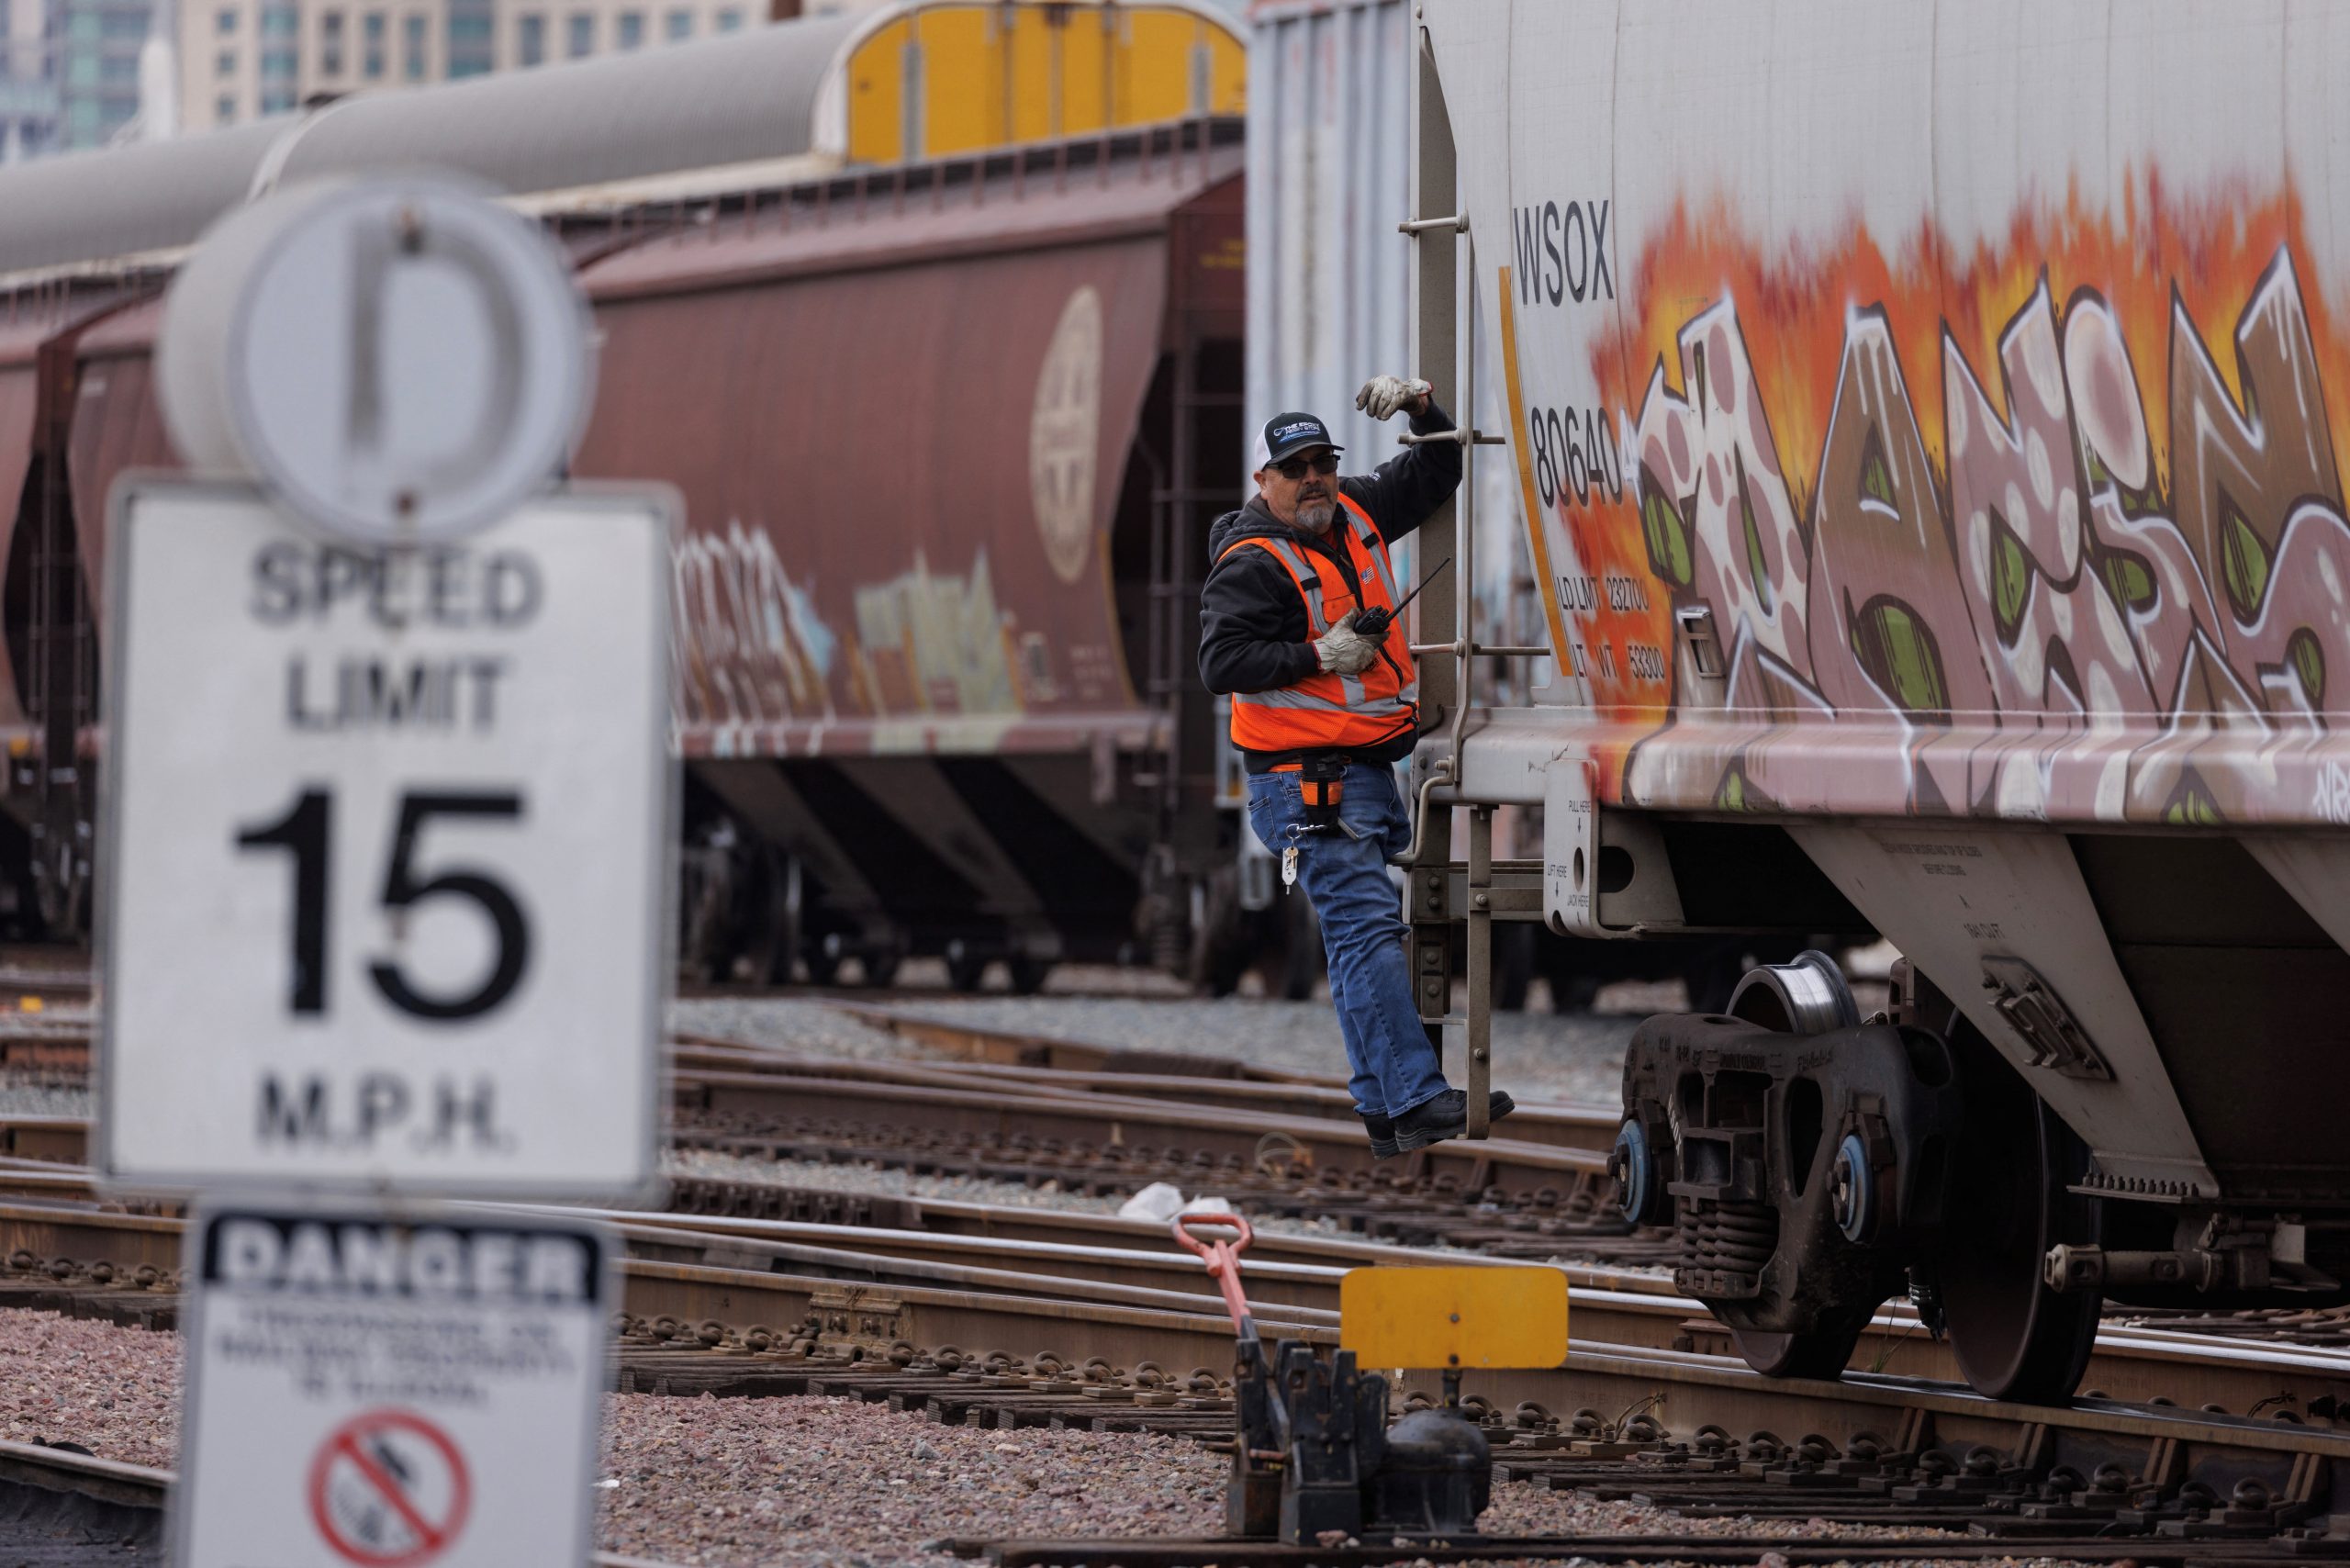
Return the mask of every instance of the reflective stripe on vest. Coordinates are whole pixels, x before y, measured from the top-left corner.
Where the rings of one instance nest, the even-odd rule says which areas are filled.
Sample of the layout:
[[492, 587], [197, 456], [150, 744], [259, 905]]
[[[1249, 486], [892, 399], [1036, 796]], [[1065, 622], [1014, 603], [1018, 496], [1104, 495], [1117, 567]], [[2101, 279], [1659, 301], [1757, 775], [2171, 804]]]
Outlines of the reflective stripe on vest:
[[1398, 602], [1400, 596], [1383, 544], [1364, 514], [1348, 503], [1350, 521], [1362, 554], [1369, 555], [1389, 605]]
[[1235, 703], [1271, 708], [1309, 709], [1330, 711], [1391, 716], [1408, 711], [1414, 704], [1409, 701], [1390, 698], [1337, 702], [1292, 687], [1255, 693], [1235, 693], [1230, 700]]
[[[1280, 752], [1379, 745], [1410, 734], [1416, 726], [1418, 679], [1401, 617], [1390, 624], [1379, 657], [1359, 676], [1342, 677], [1319, 671], [1291, 686], [1270, 691], [1232, 695], [1231, 738], [1242, 750]], [[1223, 554], [1248, 546], [1261, 547], [1280, 562], [1298, 588], [1315, 641], [1351, 609], [1393, 608], [1399, 597], [1383, 543], [1364, 510], [1343, 495], [1337, 498], [1348, 523], [1330, 543], [1346, 551], [1360, 588], [1359, 599], [1325, 569], [1318, 570], [1296, 542], [1276, 536], [1259, 536], [1237, 542]]]
[[1326, 634], [1329, 629], [1322, 596], [1313, 590], [1319, 586], [1319, 577], [1307, 563], [1302, 552], [1290, 543], [1271, 538], [1259, 538], [1248, 542], [1262, 546], [1281, 559], [1299, 586], [1315, 636]]

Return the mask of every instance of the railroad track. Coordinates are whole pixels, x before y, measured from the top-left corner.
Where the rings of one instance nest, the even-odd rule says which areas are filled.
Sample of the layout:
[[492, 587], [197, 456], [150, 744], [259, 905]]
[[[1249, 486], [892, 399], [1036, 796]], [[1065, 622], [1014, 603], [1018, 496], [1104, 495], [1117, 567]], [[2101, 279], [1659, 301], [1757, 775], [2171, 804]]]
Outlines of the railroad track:
[[87, 1081], [94, 1022], [87, 973], [0, 964], [0, 1070], [12, 1083], [73, 1088]]
[[754, 1159], [850, 1159], [902, 1169], [1122, 1194], [1158, 1180], [1228, 1197], [1253, 1214], [1328, 1218], [1401, 1243], [1446, 1243], [1504, 1255], [1547, 1259], [1566, 1250], [1633, 1265], [1664, 1260], [1664, 1239], [1625, 1226], [1609, 1202], [1605, 1148], [1615, 1134], [1616, 1113], [1591, 1106], [1528, 1106], [1509, 1122], [1509, 1137], [1438, 1144], [1391, 1161], [1375, 1162], [1342, 1087], [1283, 1075], [1211, 1077], [1161, 1070], [1197, 1065], [1188, 1060], [986, 1030], [891, 1013], [887, 1025], [965, 1060], [937, 1064], [817, 1061], [696, 1036], [678, 1040], [676, 1058], [677, 1143]]
[[[673, 1338], [715, 1320], [737, 1333], [782, 1330], [860, 1291], [866, 1303], [897, 1295], [937, 1327], [903, 1338], [972, 1349], [978, 1330], [939, 1316], [957, 1295], [1035, 1301], [1086, 1311], [1115, 1309], [1179, 1314], [1188, 1320], [1181, 1338], [1203, 1365], [1219, 1364], [1230, 1334], [1195, 1262], [1150, 1222], [966, 1204], [924, 1205], [857, 1224], [760, 1219], [717, 1214], [587, 1211], [621, 1227], [630, 1260], [630, 1312], [649, 1322], [670, 1318]], [[146, 1326], [168, 1326], [178, 1252], [178, 1221], [171, 1215], [101, 1212], [73, 1176], [50, 1176], [46, 1187], [0, 1182], [0, 1260], [15, 1279], [14, 1294]], [[2087, 1380], [2099, 1397], [2232, 1410], [2323, 1411], [2350, 1394], [2350, 1352], [2331, 1348], [2216, 1337], [2116, 1319], [2104, 1327]], [[1336, 1333], [1338, 1280], [1349, 1267], [1429, 1263], [1427, 1252], [1360, 1242], [1262, 1235], [1248, 1269], [1250, 1296], [1269, 1327], [1325, 1342]], [[1662, 1278], [1568, 1266], [1577, 1342], [1730, 1356], [1726, 1332]], [[1959, 1376], [1944, 1345], [1930, 1337], [1905, 1305], [1880, 1313], [1853, 1359], [1855, 1368], [1947, 1383]], [[1122, 1360], [1088, 1339], [1082, 1356], [1130, 1366], [1152, 1349], [1121, 1341]], [[990, 1350], [1024, 1342], [1002, 1324]]]
[[[1504, 1479], [1649, 1501], [1701, 1518], [1731, 1515], [1973, 1530], [1930, 1556], [2028, 1553], [2087, 1561], [2235, 1562], [2336, 1554], [2335, 1542], [2296, 1536], [2326, 1518], [2336, 1483], [2350, 1486], [2350, 1434], [2323, 1420], [2291, 1422], [2090, 1398], [2061, 1410], [1998, 1405], [1945, 1383], [1859, 1372], [1838, 1383], [1769, 1382], [1725, 1356], [1593, 1338], [1594, 1325], [1658, 1324], [1690, 1304], [1585, 1287], [1575, 1296], [1576, 1347], [1561, 1369], [1470, 1375], [1469, 1408], [1486, 1424]], [[1216, 1369], [1230, 1366], [1230, 1328], [1203, 1294], [1144, 1305], [1123, 1293], [1158, 1287], [1091, 1281], [1076, 1266], [1102, 1260], [1018, 1249], [1031, 1278], [954, 1276], [974, 1256], [965, 1239], [835, 1227], [832, 1279], [779, 1271], [810, 1264], [808, 1227], [690, 1215], [617, 1215], [629, 1249], [616, 1383], [624, 1391], [678, 1395], [825, 1394], [867, 1399], [960, 1423], [1149, 1430], [1218, 1444], [1229, 1437], [1232, 1410]], [[56, 1202], [0, 1208], [12, 1266], [6, 1294], [22, 1302], [169, 1296], [167, 1271], [140, 1288], [132, 1247], [173, 1258], [178, 1223], [167, 1216], [105, 1214]], [[2337, 1388], [2350, 1357], [2277, 1357], [2255, 1372], [2245, 1350], [2169, 1338], [2172, 1376], [2239, 1377], [2238, 1396], [2303, 1374]], [[1304, 1305], [1268, 1305], [1267, 1331], [1326, 1345], [1336, 1333]], [[114, 1249], [121, 1260], [104, 1282], [90, 1266], [25, 1268], [26, 1255], [65, 1247]], [[1234, 1559], [1197, 1545], [1137, 1549], [1136, 1563]], [[998, 1549], [1004, 1563], [1061, 1562], [1049, 1546]], [[2097, 1378], [2146, 1346], [2101, 1342]], [[1169, 1279], [1137, 1244], [1130, 1278]], [[1885, 1556], [1874, 1540], [1834, 1542], [1845, 1558]], [[1261, 1271], [1303, 1288], [1312, 1278], [1294, 1264]], [[1659, 1555], [1657, 1537], [1619, 1543], [1622, 1554]], [[1431, 1391], [1407, 1382], [1407, 1402]]]
[[[133, 1568], [147, 1562], [161, 1563], [164, 1555], [164, 1511], [176, 1479], [173, 1471], [116, 1462], [37, 1444], [0, 1440], [0, 1505], [12, 1523], [45, 1529], [105, 1551], [106, 1561]], [[589, 1559], [590, 1568], [669, 1568], [666, 1564], [641, 1558], [596, 1551]]]
[[[671, 1052], [679, 1070], [780, 1070], [875, 1081], [958, 1081], [998, 1090], [1082, 1099], [1099, 1097], [1158, 1099], [1231, 1112], [1330, 1121], [1364, 1141], [1350, 1094], [1338, 1081], [1266, 1072], [1219, 1058], [1085, 1046], [1077, 1066], [1055, 1059], [1069, 1044], [1025, 1036], [994, 1036], [1034, 1045], [1042, 1060], [1008, 1061], [978, 1057], [935, 1063], [870, 1063], [800, 1055], [693, 1034], [677, 1035]], [[1509, 1139], [1604, 1155], [1611, 1147], [1622, 1117], [1611, 1105], [1528, 1103], [1508, 1120]], [[950, 1029], [915, 1018], [901, 1032], [923, 1044], [975, 1033], [958, 1025]]]
[[[2005, 1409], [1953, 1388], [1947, 1355], [1901, 1307], [1881, 1313], [1843, 1383], [1767, 1383], [1733, 1359], [1722, 1330], [1659, 1280], [1580, 1266], [1572, 1271], [1576, 1347], [1563, 1369], [1469, 1382], [1506, 1478], [1656, 1502], [1695, 1517], [1825, 1518], [1852, 1526], [1960, 1526], [1975, 1536], [1807, 1543], [1773, 1537], [1506, 1542], [1483, 1555], [1748, 1562], [1767, 1551], [1795, 1562], [2017, 1553], [2094, 1561], [2244, 1562], [2339, 1554], [2333, 1540], [2295, 1538], [2329, 1516], [2350, 1442], [2327, 1418], [2350, 1385], [2350, 1323], [2327, 1313], [2177, 1319], [2195, 1332], [2109, 1321], [2087, 1381], [2106, 1394], [2061, 1412]], [[614, 1215], [629, 1247], [617, 1384], [655, 1394], [843, 1394], [980, 1424], [1126, 1427], [1220, 1443], [1230, 1434], [1229, 1329], [1192, 1266], [1150, 1227], [1093, 1216], [800, 1192], [753, 1182], [682, 1182], [677, 1215]], [[1373, 1167], [1341, 1086], [1214, 1058], [980, 1028], [890, 1008], [834, 1003], [945, 1058], [937, 1063], [841, 1063], [691, 1036], [674, 1044], [680, 1143], [749, 1156], [841, 1159], [1117, 1193], [1156, 1179], [1223, 1192], [1249, 1212], [1335, 1217], [1372, 1237], [1464, 1244], [1499, 1258], [1569, 1254], [1664, 1262], [1663, 1249], [1613, 1220], [1600, 1159], [1617, 1119], [1608, 1108], [1528, 1108], [1509, 1123], [1510, 1137]], [[0, 1126], [0, 1297], [164, 1328], [176, 1321], [177, 1228], [166, 1215], [98, 1214], [68, 1163], [83, 1158], [87, 1130], [72, 1117], [17, 1117]], [[1269, 1333], [1334, 1343], [1336, 1278], [1346, 1266], [1416, 1260], [1370, 1239], [1263, 1236], [1249, 1275]], [[17, 991], [0, 968], [0, 1067], [23, 1079], [71, 1084], [87, 1072], [88, 1025], [71, 984]], [[959, 1543], [1001, 1564], [1382, 1562], [1400, 1554], [1215, 1542]], [[2186, 1410], [2204, 1406], [2301, 1415], [2304, 1425]]]
[[[672, 1040], [672, 1061], [681, 1072], [785, 1072], [870, 1082], [956, 1083], [1002, 1094], [1153, 1099], [1259, 1116], [1328, 1120], [1363, 1142], [1349, 1094], [1337, 1080], [1267, 1070], [1229, 1058], [1148, 1049], [990, 1028], [864, 1002], [831, 1002], [832, 1009], [938, 1053], [936, 1064], [862, 1062], [797, 1054], [701, 1034], [682, 1033]], [[0, 969], [0, 1067], [43, 1070], [66, 1076], [88, 1070], [91, 1025], [86, 1014], [13, 1013], [6, 969]], [[1605, 1155], [1621, 1119], [1613, 1106], [1530, 1104], [1520, 1107], [1509, 1122], [1510, 1139]]]
[[[679, 1144], [757, 1159], [849, 1161], [1117, 1194], [1158, 1179], [1229, 1197], [1248, 1213], [1337, 1221], [1372, 1238], [1546, 1261], [1567, 1257], [1629, 1269], [1672, 1262], [1672, 1241], [1661, 1233], [1631, 1230], [1616, 1216], [1600, 1159], [1572, 1142], [1607, 1114], [1590, 1107], [1532, 1107], [1528, 1126], [1560, 1137], [1558, 1145], [1520, 1138], [1441, 1146], [1374, 1165], [1351, 1116], [1262, 1110], [1236, 1119], [1236, 1104], [1176, 1101], [1177, 1090], [1269, 1091], [1292, 1097], [1317, 1087], [1291, 1079], [1208, 1080], [1118, 1071], [1106, 1047], [1077, 1067], [1043, 1068], [1000, 1061], [935, 1065], [806, 1058], [708, 1037], [685, 1036], [675, 1044]], [[672, 1206], [750, 1218], [881, 1224], [907, 1200], [809, 1193], [767, 1182], [680, 1180]], [[2350, 1343], [2350, 1313], [2143, 1314], [2141, 1321], [2210, 1338], [2319, 1347]], [[1901, 1366], [1931, 1377], [1953, 1376], [1953, 1365], [1904, 1306], [1896, 1305], [1856, 1355], [1856, 1366]], [[82, 1162], [87, 1124], [68, 1116], [0, 1117], [0, 1160]], [[1695, 1305], [1688, 1304], [1671, 1342], [1691, 1348], [1725, 1349], [1727, 1333]], [[1087, 1218], [1014, 1209], [1035, 1240], [1068, 1235]], [[2134, 1397], [2165, 1393], [2159, 1381], [2118, 1377], [2089, 1383]], [[985, 1049], [1009, 1054], [1032, 1038], [980, 1031]], [[1166, 1097], [1121, 1092], [1133, 1079]]]
[[[844, 1000], [837, 991], [812, 988], [686, 989], [679, 997], [745, 1000], [789, 998], [819, 1002], [839, 1014], [920, 1045], [949, 1061], [1079, 1072], [1109, 1071], [1344, 1091], [1332, 1080], [1266, 1070], [1228, 1057], [1136, 1047], [944, 1019], [920, 1011], [922, 1003], [937, 1002], [937, 993], [916, 991], [880, 993], [887, 1001]], [[39, 1037], [50, 1046], [42, 1063], [86, 1069], [94, 1024], [88, 1013], [94, 995], [87, 972], [0, 964], [0, 1067], [37, 1060], [30, 1043]], [[690, 1036], [721, 1046], [732, 1042]]]
[[[995, 1060], [884, 1064], [806, 1058], [703, 1036], [684, 1036], [673, 1046], [674, 1141], [682, 1147], [756, 1159], [858, 1162], [1104, 1193], [1127, 1193], [1158, 1180], [1193, 1193], [1212, 1189], [1258, 1214], [1327, 1217], [1398, 1242], [1454, 1244], [1498, 1254], [1546, 1259], [1567, 1250], [1633, 1264], [1664, 1260], [1662, 1238], [1631, 1231], [1608, 1203], [1604, 1143], [1614, 1135], [1615, 1114], [1588, 1106], [1528, 1106], [1511, 1121], [1512, 1137], [1437, 1145], [1389, 1162], [1375, 1162], [1341, 1087], [1289, 1078], [1205, 1078], [1157, 1070], [1191, 1061], [1090, 1046], [1054, 1065]], [[82, 1162], [87, 1129], [70, 1116], [0, 1118], [0, 1157]], [[1067, 1044], [979, 1032], [999, 1054], [1071, 1050]]]

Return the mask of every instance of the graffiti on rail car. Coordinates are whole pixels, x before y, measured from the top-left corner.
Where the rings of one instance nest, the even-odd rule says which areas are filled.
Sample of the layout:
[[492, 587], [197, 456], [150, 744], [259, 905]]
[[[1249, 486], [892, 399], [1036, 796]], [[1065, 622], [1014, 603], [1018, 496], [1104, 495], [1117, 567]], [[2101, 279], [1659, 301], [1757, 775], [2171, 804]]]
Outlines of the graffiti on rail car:
[[673, 548], [675, 710], [681, 731], [711, 734], [720, 751], [761, 744], [764, 733], [780, 726], [874, 717], [938, 715], [1013, 718], [1063, 696], [1043, 633], [1020, 631], [1015, 618], [1000, 605], [984, 545], [965, 573], [934, 571], [918, 548], [906, 572], [852, 588], [853, 625], [838, 632], [826, 620], [811, 584], [793, 578], [767, 532], [732, 521], [722, 531], [686, 532]]
[[722, 726], [770, 723], [828, 710], [828, 683], [839, 640], [816, 614], [806, 588], [793, 582], [766, 532], [732, 521], [723, 532], [685, 532], [673, 547], [676, 711], [680, 723]]
[[2343, 821], [2346, 802], [2314, 750], [2350, 705], [2350, 535], [2326, 387], [2350, 388], [2350, 353], [2302, 272], [2294, 200], [2179, 202], [2147, 180], [2120, 217], [2066, 208], [2019, 217], [2002, 241], [1959, 250], [1926, 227], [1890, 255], [1860, 228], [1833, 253], [1766, 256], [1731, 238], [1732, 225], [1680, 212], [1645, 249], [1628, 291], [1637, 333], [1601, 337], [1593, 355], [1599, 386], [1630, 393], [1621, 443], [1598, 420], [1548, 422], [1544, 442], [1528, 442], [1528, 510], [1550, 501], [1583, 570], [1607, 582], [1629, 571], [1653, 591], [1559, 589], [1593, 650], [1581, 659], [1601, 701], [1626, 714], [1666, 709], [1665, 726], [1632, 747], [1621, 785], [1628, 799], [1731, 809], [1854, 809], [2195, 823], [2254, 818]]

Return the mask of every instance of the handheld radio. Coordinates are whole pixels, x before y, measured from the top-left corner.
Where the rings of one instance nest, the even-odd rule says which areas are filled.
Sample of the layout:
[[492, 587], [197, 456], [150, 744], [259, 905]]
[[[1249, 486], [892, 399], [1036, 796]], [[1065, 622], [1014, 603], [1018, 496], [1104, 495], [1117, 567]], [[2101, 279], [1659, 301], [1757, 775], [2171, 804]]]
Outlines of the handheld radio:
[[1375, 641], [1383, 638], [1393, 622], [1437, 575], [1449, 566], [1451, 558], [1447, 557], [1429, 571], [1415, 588], [1392, 608], [1376, 607], [1360, 611], [1356, 618], [1353, 627], [1358, 633]]

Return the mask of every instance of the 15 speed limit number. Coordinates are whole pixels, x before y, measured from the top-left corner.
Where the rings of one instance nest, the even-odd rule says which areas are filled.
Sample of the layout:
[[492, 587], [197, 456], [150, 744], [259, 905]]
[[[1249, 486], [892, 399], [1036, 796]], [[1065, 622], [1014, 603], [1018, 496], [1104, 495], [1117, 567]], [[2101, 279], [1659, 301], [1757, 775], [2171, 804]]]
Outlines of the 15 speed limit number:
[[656, 1060], [672, 773], [668, 754], [668, 506], [655, 498], [590, 492], [550, 498], [461, 543], [383, 551], [333, 543], [294, 527], [241, 487], [156, 483], [128, 487], [112, 528], [101, 1148], [106, 1170], [121, 1182], [195, 1184], [247, 1180], [547, 1194], [631, 1192], [650, 1182], [657, 1133]]

